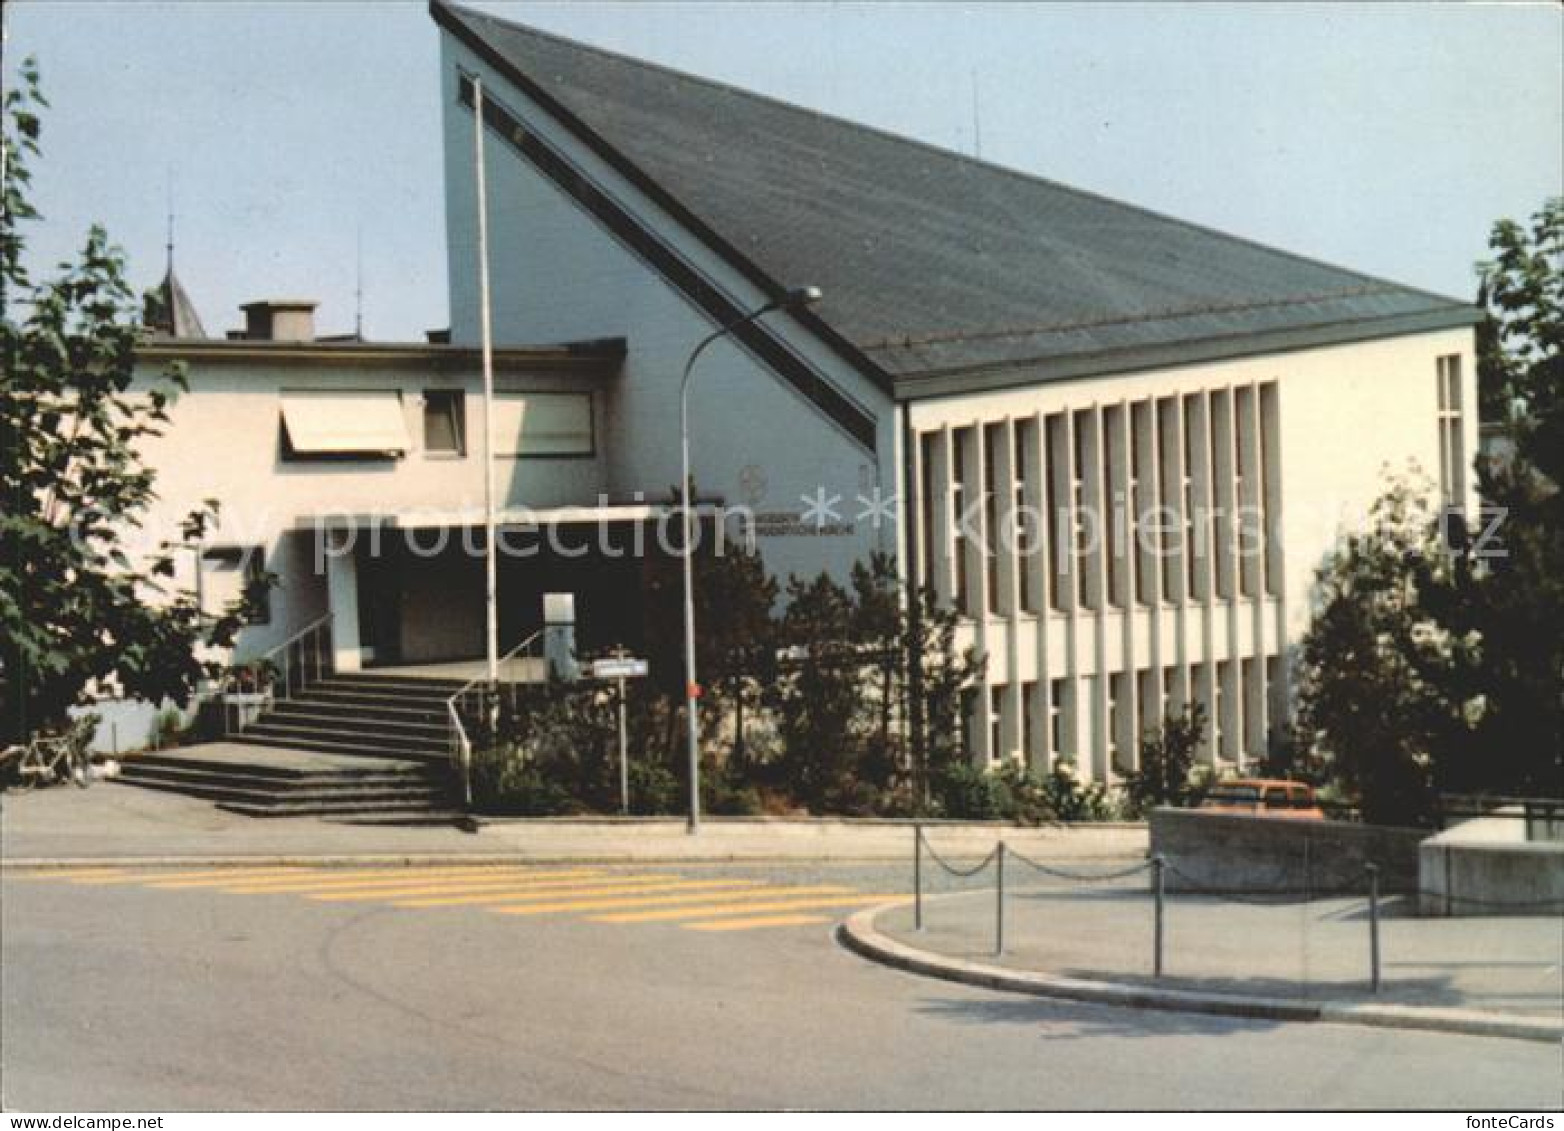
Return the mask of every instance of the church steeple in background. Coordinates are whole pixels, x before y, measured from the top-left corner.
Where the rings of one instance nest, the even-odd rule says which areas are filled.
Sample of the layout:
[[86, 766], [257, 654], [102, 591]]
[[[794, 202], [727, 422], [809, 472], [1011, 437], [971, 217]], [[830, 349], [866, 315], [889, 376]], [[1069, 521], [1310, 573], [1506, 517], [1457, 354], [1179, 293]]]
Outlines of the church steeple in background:
[[167, 219], [166, 262], [165, 275], [160, 285], [147, 296], [143, 320], [144, 326], [155, 337], [179, 339], [206, 339], [207, 335], [192, 301], [175, 274], [174, 263], [174, 227], [175, 215], [173, 206], [172, 175], [170, 170]]

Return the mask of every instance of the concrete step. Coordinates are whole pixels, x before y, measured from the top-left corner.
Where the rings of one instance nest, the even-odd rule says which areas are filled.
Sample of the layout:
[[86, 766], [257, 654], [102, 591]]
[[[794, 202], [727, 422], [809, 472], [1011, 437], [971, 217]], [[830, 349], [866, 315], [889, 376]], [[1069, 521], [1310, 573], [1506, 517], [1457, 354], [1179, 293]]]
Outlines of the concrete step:
[[[449, 813], [453, 803], [450, 777], [444, 761], [365, 762], [363, 769], [326, 762], [318, 767], [309, 766], [310, 759], [294, 753], [292, 766], [267, 765], [264, 745], [255, 745], [255, 761], [162, 755], [131, 757], [124, 761], [119, 781], [130, 786], [177, 793], [209, 800], [234, 811], [257, 815], [350, 815], [404, 819]], [[299, 744], [287, 743], [297, 752]]]
[[211, 774], [287, 784], [313, 784], [323, 781], [352, 780], [362, 782], [391, 781], [412, 783], [443, 780], [443, 770], [415, 761], [387, 760], [379, 764], [366, 762], [361, 766], [352, 763], [306, 769], [269, 763], [264, 752], [257, 749], [255, 761], [210, 760], [179, 754], [139, 754], [126, 756], [122, 762], [123, 772], [144, 771], [190, 775]]
[[443, 819], [457, 819], [461, 814], [455, 809], [436, 807], [425, 801], [394, 802], [390, 801], [373, 804], [363, 804], [350, 801], [343, 802], [321, 801], [296, 801], [289, 800], [265, 804], [252, 804], [240, 801], [218, 803], [218, 808], [255, 817], [322, 816], [345, 816], [360, 817], [402, 815], [421, 819], [434, 814]]
[[261, 747], [288, 748], [315, 752], [381, 759], [391, 759], [434, 766], [447, 765], [450, 760], [449, 752], [442, 748], [437, 754], [402, 750], [390, 751], [384, 745], [366, 744], [362, 742], [340, 742], [310, 738], [280, 737], [263, 732], [259, 733], [253, 728], [229, 737], [228, 741]]
[[300, 724], [327, 726], [342, 723], [373, 725], [376, 729], [445, 736], [449, 725], [448, 718], [443, 711], [437, 715], [428, 712], [407, 710], [376, 710], [372, 713], [351, 705], [305, 700], [293, 700], [279, 703], [265, 714], [262, 721], [295, 721]]
[[435, 718], [444, 717], [447, 712], [447, 698], [398, 694], [395, 690], [372, 691], [344, 688], [331, 688], [313, 687], [299, 695], [278, 702], [338, 705], [371, 712], [392, 711], [403, 713], [415, 713]]
[[410, 806], [433, 808], [448, 805], [451, 800], [449, 790], [437, 787], [414, 788], [398, 787], [335, 787], [313, 788], [285, 787], [269, 789], [257, 789], [216, 779], [177, 779], [135, 775], [122, 775], [119, 781], [125, 784], [221, 802], [264, 808], [300, 804], [352, 806], [361, 811], [403, 810]]
[[296, 724], [291, 720], [278, 720], [267, 717], [247, 728], [240, 737], [247, 742], [260, 738], [275, 739], [286, 742], [325, 742], [380, 749], [386, 757], [400, 757], [408, 754], [420, 756], [446, 756], [450, 743], [445, 735], [413, 735], [382, 730], [369, 723], [359, 726], [338, 724], [324, 727]]

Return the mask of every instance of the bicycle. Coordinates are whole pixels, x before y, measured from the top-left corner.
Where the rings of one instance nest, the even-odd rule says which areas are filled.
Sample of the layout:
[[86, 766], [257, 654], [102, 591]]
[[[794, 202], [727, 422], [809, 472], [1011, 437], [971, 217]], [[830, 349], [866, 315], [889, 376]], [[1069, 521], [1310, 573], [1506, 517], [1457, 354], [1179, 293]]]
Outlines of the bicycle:
[[5, 768], [3, 775], [17, 790], [25, 792], [39, 785], [70, 781], [85, 789], [91, 782], [91, 758], [87, 748], [86, 736], [78, 726], [63, 736], [34, 736], [28, 743], [9, 746], [0, 752], [0, 768]]

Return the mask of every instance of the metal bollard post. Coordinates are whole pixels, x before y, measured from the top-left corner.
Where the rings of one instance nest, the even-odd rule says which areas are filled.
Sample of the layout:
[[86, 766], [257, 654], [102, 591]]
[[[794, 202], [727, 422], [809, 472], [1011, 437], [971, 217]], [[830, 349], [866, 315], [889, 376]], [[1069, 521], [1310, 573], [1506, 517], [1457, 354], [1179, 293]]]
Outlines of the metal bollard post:
[[1000, 841], [997, 848], [996, 893], [995, 948], [994, 952], [996, 957], [1003, 955], [1004, 945], [1004, 882], [1005, 842]]
[[921, 859], [922, 837], [921, 825], [914, 823], [914, 860], [913, 864], [914, 880], [914, 931], [921, 931], [923, 926], [921, 872]]
[[1152, 861], [1154, 880], [1154, 977], [1159, 978], [1163, 976], [1164, 964], [1164, 929], [1165, 861], [1161, 855], [1156, 855]]
[[1371, 983], [1371, 993], [1377, 994], [1380, 989], [1379, 897], [1379, 867], [1373, 863], [1366, 863], [1365, 868], [1368, 874], [1369, 888]]

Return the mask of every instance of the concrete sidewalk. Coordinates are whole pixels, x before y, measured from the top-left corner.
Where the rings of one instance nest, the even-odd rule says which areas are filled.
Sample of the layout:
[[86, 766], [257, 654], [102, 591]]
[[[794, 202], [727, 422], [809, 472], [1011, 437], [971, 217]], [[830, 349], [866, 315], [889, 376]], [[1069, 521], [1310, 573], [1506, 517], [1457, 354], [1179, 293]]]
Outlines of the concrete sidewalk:
[[[6, 863], [94, 860], [184, 861], [383, 860], [443, 859], [607, 862], [840, 860], [910, 862], [913, 828], [905, 822], [836, 820], [708, 819], [698, 836], [689, 836], [683, 819], [479, 819], [467, 830], [449, 825], [368, 824], [318, 818], [252, 818], [224, 811], [203, 800], [113, 783], [99, 783], [86, 790], [64, 787], [0, 795], [0, 858]], [[976, 823], [937, 826], [940, 849], [960, 857], [982, 858], [1002, 836], [1023, 851], [1056, 859], [1088, 861], [1131, 861], [1145, 857], [1147, 838], [1144, 825], [1094, 825], [1033, 829]]]
[[[1354, 1012], [1374, 1023], [1439, 1028], [1438, 1018], [1465, 1014], [1474, 1019], [1468, 1031], [1483, 1031], [1482, 1018], [1517, 1018], [1515, 1029], [1533, 1035], [1564, 1034], [1564, 916], [1419, 919], [1409, 898], [1383, 899], [1380, 924], [1381, 984], [1378, 995], [1370, 991], [1370, 929], [1366, 899], [1336, 898], [1311, 901], [1241, 902], [1191, 895], [1168, 895], [1164, 914], [1164, 977], [1153, 978], [1154, 903], [1144, 874], [1107, 884], [1078, 884], [1055, 879], [1025, 881], [1012, 873], [1004, 910], [1004, 952], [995, 956], [996, 907], [992, 869], [967, 883], [977, 891], [925, 900], [923, 931], [914, 931], [912, 906], [888, 908], [848, 926], [870, 930], [949, 968], [922, 970], [948, 977], [980, 966], [1036, 974], [1065, 983], [1105, 985], [1144, 993], [1122, 1003], [1186, 1009], [1204, 999], [1243, 1014], [1240, 1001], [1274, 1003], [1248, 1015], [1343, 1020]], [[957, 977], [993, 986], [993, 979]]]

